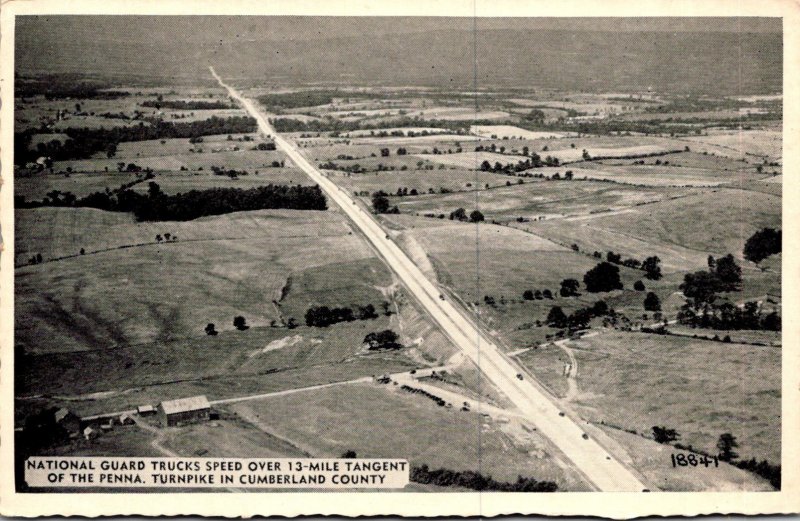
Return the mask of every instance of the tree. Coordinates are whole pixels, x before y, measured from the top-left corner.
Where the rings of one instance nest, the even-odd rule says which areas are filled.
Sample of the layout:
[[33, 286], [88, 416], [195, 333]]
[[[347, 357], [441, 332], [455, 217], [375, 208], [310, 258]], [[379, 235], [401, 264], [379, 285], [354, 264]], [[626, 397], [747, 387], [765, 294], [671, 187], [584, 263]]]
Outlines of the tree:
[[389, 211], [390, 204], [386, 193], [380, 190], [372, 194], [372, 203], [373, 209], [376, 214], [383, 214]]
[[732, 254], [729, 254], [716, 260], [716, 267], [715, 272], [724, 289], [729, 290], [733, 290], [738, 289], [742, 281], [741, 268], [736, 262]]
[[533, 291], [529, 289], [524, 291], [522, 296], [523, 300], [528, 300], [526, 301], [534, 300], [534, 293]]
[[717, 447], [719, 451], [718, 456], [719, 460], [729, 462], [735, 459], [740, 455], [733, 450], [739, 446], [735, 436], [730, 433], [724, 433], [718, 438]]
[[463, 208], [459, 208], [451, 212], [449, 216], [450, 220], [457, 220], [462, 221], [466, 220], [466, 212]]
[[403, 348], [403, 346], [397, 342], [399, 336], [393, 330], [385, 330], [380, 332], [373, 332], [366, 335], [364, 339], [364, 343], [368, 344], [370, 350], [395, 349]]
[[216, 336], [218, 333], [215, 328], [215, 325], [212, 323], [208, 323], [206, 327], [205, 328], [205, 333], [209, 336]]
[[567, 317], [563, 310], [560, 306], [553, 306], [549, 312], [546, 320], [547, 324], [557, 328], [562, 328], [566, 327], [567, 323]]
[[586, 328], [591, 320], [592, 316], [591, 309], [581, 308], [574, 312], [568, 317], [567, 322], [569, 328], [573, 330], [584, 329]]
[[79, 255], [85, 255], [86, 251], [85, 253], [85, 248], [81, 248], [79, 253], [81, 254]]
[[481, 164], [480, 169], [483, 171], [490, 171], [492, 168], [490, 163], [488, 160], [484, 160]]
[[246, 325], [246, 321], [244, 317], [242, 316], [236, 316], [233, 321], [233, 324], [235, 328], [241, 331], [247, 330], [249, 326]]
[[664, 426], [653, 426], [652, 429], [654, 441], [660, 444], [668, 444], [675, 441], [680, 438], [680, 436], [675, 429], [670, 429]]
[[476, 223], [484, 221], [484, 215], [478, 210], [474, 210], [470, 215], [470, 221], [474, 223]]
[[634, 283], [633, 288], [637, 291], [643, 291], [646, 289], [644, 283], [640, 280], [639, 280]]
[[658, 280], [662, 278], [661, 268], [660, 265], [661, 261], [658, 256], [650, 256], [645, 259], [642, 263], [642, 268], [645, 272], [646, 279], [654, 280]]
[[603, 300], [599, 300], [593, 305], [591, 309], [591, 313], [595, 316], [604, 316], [609, 313], [610, 309], [607, 303]]
[[579, 281], [575, 279], [565, 279], [561, 281], [560, 294], [563, 298], [564, 297], [578, 296]]
[[661, 306], [660, 301], [657, 295], [653, 292], [648, 292], [644, 301], [643, 305], [645, 310], [654, 312], [661, 311]]
[[541, 300], [544, 298], [543, 295], [542, 291], [538, 290], [535, 290], [533, 294], [535, 300]]
[[388, 157], [390, 154], [390, 152], [389, 148], [382, 148], [381, 151], [381, 156], [384, 157]]
[[699, 309], [705, 305], [713, 303], [720, 288], [720, 281], [716, 274], [706, 271], [699, 271], [685, 274], [683, 283], [679, 287], [685, 297], [692, 300], [695, 309]]
[[546, 289], [542, 291], [542, 294], [545, 299], [553, 299], [553, 297], [552, 292], [548, 289]]
[[352, 459], [357, 458], [357, 454], [355, 451], [351, 450], [346, 450], [341, 456], [341, 458], [348, 459]]
[[619, 272], [619, 268], [607, 262], [602, 262], [585, 273], [583, 280], [586, 290], [593, 293], [611, 291], [617, 289], [622, 289], [623, 285], [620, 279]]
[[759, 262], [771, 255], [782, 252], [782, 239], [781, 230], [776, 230], [772, 228], [765, 228], [754, 233], [746, 242], [744, 248], [744, 257], [752, 262]]

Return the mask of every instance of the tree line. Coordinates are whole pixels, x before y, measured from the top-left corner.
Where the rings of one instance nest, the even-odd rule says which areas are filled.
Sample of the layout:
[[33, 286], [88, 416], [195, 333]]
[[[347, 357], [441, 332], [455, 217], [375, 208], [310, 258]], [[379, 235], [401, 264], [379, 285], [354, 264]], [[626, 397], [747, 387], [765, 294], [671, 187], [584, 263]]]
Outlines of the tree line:
[[55, 202], [46, 198], [40, 202], [26, 202], [18, 199], [19, 207], [30, 208], [45, 206], [60, 206], [89, 207], [108, 211], [133, 213], [139, 221], [186, 221], [206, 216], [226, 214], [231, 212], [270, 209], [327, 210], [326, 198], [318, 186], [276, 185], [271, 184], [264, 186], [247, 189], [229, 188], [213, 188], [202, 190], [194, 190], [173, 195], [164, 194], [157, 183], [150, 181], [147, 194], [141, 194], [126, 187], [113, 191], [95, 192], [82, 198], [69, 198], [70, 205], [60, 198]]
[[39, 143], [34, 150], [30, 150], [30, 143], [33, 135], [41, 132], [36, 129], [28, 129], [15, 135], [15, 164], [21, 165], [34, 160], [39, 156], [47, 156], [54, 160], [86, 159], [99, 152], [105, 152], [108, 158], [114, 157], [119, 143], [130, 141], [140, 141], [173, 138], [196, 138], [200, 136], [222, 134], [250, 133], [255, 131], [257, 127], [255, 118], [240, 116], [225, 118], [213, 116], [205, 120], [188, 122], [167, 122], [160, 120], [149, 120], [151, 124], [147, 125], [141, 121], [139, 125], [108, 128], [68, 128], [63, 131], [69, 138], [62, 142], [57, 140]]
[[357, 320], [369, 320], [378, 318], [375, 308], [371, 303], [365, 306], [356, 306], [355, 310], [349, 307], [338, 307], [330, 308], [327, 306], [315, 306], [308, 309], [305, 315], [305, 322], [308, 327], [326, 327], [341, 322], [349, 322]]
[[442, 468], [434, 470], [429, 469], [428, 465], [411, 467], [410, 481], [418, 483], [429, 484], [445, 487], [456, 487], [482, 491], [517, 492], [554, 492], [558, 490], [557, 484], [550, 481], [539, 481], [535, 479], [519, 476], [516, 482], [505, 482], [497, 481], [489, 475], [485, 475], [474, 471], [456, 471]]
[[147, 100], [140, 103], [141, 106], [159, 109], [192, 110], [202, 110], [229, 109], [233, 108], [230, 104], [219, 101], [189, 100]]

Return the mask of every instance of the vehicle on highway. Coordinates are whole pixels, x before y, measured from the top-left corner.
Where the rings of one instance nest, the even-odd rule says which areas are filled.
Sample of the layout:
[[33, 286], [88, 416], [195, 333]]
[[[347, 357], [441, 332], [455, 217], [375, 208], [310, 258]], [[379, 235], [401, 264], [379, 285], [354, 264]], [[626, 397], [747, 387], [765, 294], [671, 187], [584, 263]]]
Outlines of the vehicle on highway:
[[523, 380], [523, 375], [521, 373], [517, 373], [516, 375], [517, 379], [522, 380]]

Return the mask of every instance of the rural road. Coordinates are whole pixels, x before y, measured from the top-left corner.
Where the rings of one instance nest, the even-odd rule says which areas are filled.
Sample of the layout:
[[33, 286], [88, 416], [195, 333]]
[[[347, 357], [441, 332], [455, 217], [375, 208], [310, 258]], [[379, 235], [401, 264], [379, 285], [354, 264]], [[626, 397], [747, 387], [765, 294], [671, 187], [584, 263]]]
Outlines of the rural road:
[[440, 291], [389, 237], [376, 220], [343, 190], [325, 176], [302, 155], [292, 142], [278, 135], [253, 101], [245, 98], [221, 79], [210, 66], [211, 73], [219, 83], [255, 119], [262, 133], [273, 139], [276, 145], [301, 169], [306, 173], [358, 228], [423, 308], [453, 342], [479, 369], [525, 416], [546, 437], [554, 444], [595, 489], [602, 491], [622, 491], [639, 492], [647, 488], [632, 471], [613, 457], [595, 440], [587, 436], [582, 428], [572, 419], [561, 411], [553, 399], [540, 387], [529, 379], [518, 379], [516, 374], [525, 373], [493, 343], [472, 321], [465, 312], [443, 298]]

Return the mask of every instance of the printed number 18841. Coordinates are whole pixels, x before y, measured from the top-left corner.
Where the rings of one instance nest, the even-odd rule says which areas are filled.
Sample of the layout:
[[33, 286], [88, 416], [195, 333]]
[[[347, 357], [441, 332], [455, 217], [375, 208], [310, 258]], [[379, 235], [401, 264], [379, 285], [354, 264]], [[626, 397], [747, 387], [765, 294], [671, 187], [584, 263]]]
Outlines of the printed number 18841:
[[716, 456], [697, 455], [693, 453], [686, 454], [682, 453], [675, 453], [671, 454], [672, 467], [685, 467], [689, 466], [696, 467], [700, 465], [707, 467], [711, 466], [718, 467], [719, 463], [718, 457]]

